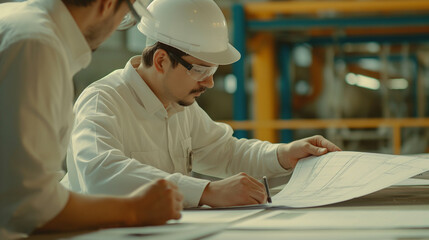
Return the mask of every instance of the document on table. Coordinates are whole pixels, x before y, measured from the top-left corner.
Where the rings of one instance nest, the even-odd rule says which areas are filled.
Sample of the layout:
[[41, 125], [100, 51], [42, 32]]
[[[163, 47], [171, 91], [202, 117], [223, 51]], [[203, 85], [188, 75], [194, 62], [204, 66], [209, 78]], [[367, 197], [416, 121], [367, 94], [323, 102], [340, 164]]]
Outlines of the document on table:
[[246, 221], [241, 222], [229, 228], [231, 229], [284, 229], [293, 229], [297, 230], [308, 229], [385, 229], [408, 228], [429, 228], [429, 210], [366, 210], [331, 210], [316, 210], [312, 211], [306, 210], [280, 210], [272, 211], [259, 217], [256, 217]]
[[368, 153], [341, 151], [339, 152], [333, 152], [317, 157], [310, 157], [299, 161], [288, 184], [276, 195], [272, 198], [273, 206], [294, 207], [294, 208], [320, 206], [340, 202], [362, 196], [382, 189], [416, 175], [429, 170], [429, 159], [416, 156], [408, 156]]
[[429, 180], [427, 179], [422, 179], [410, 178], [394, 184], [393, 186], [428, 186], [429, 184]]
[[168, 221], [172, 223], [176, 222], [181, 223], [228, 223], [233, 222], [258, 213], [264, 210], [262, 209], [244, 209], [236, 210], [227, 209], [223, 210], [209, 210], [205, 211], [197, 210], [184, 210], [182, 213], [182, 218], [179, 220], [174, 220]]
[[253, 209], [251, 210], [220, 210], [212, 211], [190, 210], [184, 210], [182, 213], [182, 218], [179, 220], [170, 220], [167, 225], [159, 226], [140, 227], [128, 228], [120, 228], [106, 229], [74, 237], [73, 240], [95, 240], [138, 239], [146, 236], [152, 240], [176, 239], [174, 240], [187, 239], [196, 239], [217, 232], [221, 231], [227, 227], [227, 224], [251, 216], [264, 210], [262, 209]]
[[313, 239], [322, 240], [359, 240], [366, 239], [389, 240], [427, 240], [429, 236], [429, 229], [374, 229], [363, 231], [360, 229], [334, 229], [312, 230], [299, 230], [283, 229], [269, 230], [259, 229], [243, 230], [237, 229], [239, 230], [232, 230], [222, 231], [222, 232], [204, 239], [205, 240], [223, 240], [227, 239], [242, 240], [259, 240], [263, 239], [276, 240], [315, 240]]
[[101, 230], [95, 232], [83, 234], [69, 239], [74, 240], [115, 240], [122, 239], [126, 240], [141, 239], [141, 238], [155, 240], [163, 240], [168, 239], [181, 240], [198, 239], [211, 234], [221, 231], [227, 227], [227, 225], [223, 223], [198, 224], [190, 223], [185, 223], [181, 224], [170, 224], [159, 226], [138, 227], [128, 228], [116, 228]]

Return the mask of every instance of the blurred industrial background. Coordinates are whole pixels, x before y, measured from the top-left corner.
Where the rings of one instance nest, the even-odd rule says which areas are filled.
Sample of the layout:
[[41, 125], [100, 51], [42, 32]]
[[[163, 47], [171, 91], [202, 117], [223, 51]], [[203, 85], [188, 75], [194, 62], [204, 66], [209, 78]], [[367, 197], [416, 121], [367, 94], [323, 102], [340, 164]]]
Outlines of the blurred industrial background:
[[[286, 142], [316, 134], [324, 135], [345, 150], [403, 154], [429, 153], [429, 0], [331, 0], [248, 1], [217, 0], [226, 17], [230, 33], [230, 41], [242, 54], [242, 59], [232, 66], [221, 66], [215, 76], [215, 86], [200, 97], [198, 102], [214, 120], [227, 122], [235, 128], [237, 137], [257, 138], [274, 142]], [[117, 31], [94, 53], [91, 65], [75, 76], [75, 90], [77, 97], [85, 87], [116, 69], [123, 67], [131, 56], [140, 55], [145, 45], [145, 38], [135, 27], [126, 31]]]

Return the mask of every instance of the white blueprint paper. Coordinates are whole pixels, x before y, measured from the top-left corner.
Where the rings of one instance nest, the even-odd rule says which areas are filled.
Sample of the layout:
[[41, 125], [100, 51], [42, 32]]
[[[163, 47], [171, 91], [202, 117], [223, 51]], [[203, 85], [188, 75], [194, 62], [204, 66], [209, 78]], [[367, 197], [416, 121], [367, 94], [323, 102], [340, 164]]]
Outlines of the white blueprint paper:
[[428, 186], [429, 184], [429, 180], [427, 179], [422, 179], [410, 178], [394, 184], [394, 186]]
[[233, 229], [310, 229], [386, 229], [409, 228], [429, 228], [429, 210], [390, 210], [334, 210], [330, 209], [328, 210], [315, 211], [303, 210], [277, 210], [261, 216], [237, 224], [231, 227]]
[[275, 231], [267, 229], [252, 229], [250, 230], [232, 230], [224, 231], [203, 239], [206, 240], [227, 240], [231, 239], [236, 240], [259, 240], [263, 239], [274, 240], [350, 240], [371, 240], [375, 239], [380, 240], [391, 240], [408, 239], [421, 240], [429, 238], [429, 229], [373, 229], [364, 231], [360, 229], [334, 229], [312, 230], [302, 230], [280, 229], [276, 229]]
[[177, 222], [182, 223], [227, 223], [236, 221], [263, 211], [263, 209], [232, 209], [228, 210], [228, 209], [223, 210], [211, 209], [204, 210], [184, 210], [182, 213], [182, 218], [179, 220], [170, 220], [171, 223]]
[[227, 224], [258, 213], [264, 210], [262, 209], [252, 209], [248, 210], [184, 210], [182, 213], [182, 218], [179, 220], [170, 220], [168, 224], [160, 226], [137, 227], [127, 228], [121, 228], [107, 229], [85, 234], [71, 238], [74, 240], [106, 240], [129, 239], [134, 239], [147, 238], [153, 240], [158, 240], [172, 239], [176, 240], [187, 239], [197, 239], [206, 235], [221, 231], [228, 226]]
[[170, 224], [158, 226], [137, 227], [125, 228], [118, 228], [106, 229], [84, 234], [70, 238], [70, 240], [116, 240], [120, 239], [125, 240], [141, 239], [160, 240], [172, 239], [177, 240], [181, 240], [198, 239], [207, 235], [222, 231], [228, 225], [217, 223], [204, 224], [188, 223], [184, 223], [182, 224]]
[[281, 192], [272, 198], [274, 206], [301, 207], [306, 207], [319, 206], [344, 201], [365, 195], [379, 190], [421, 173], [429, 170], [429, 159], [416, 156], [408, 156], [368, 153], [341, 151], [339, 152], [332, 152], [319, 157], [310, 157], [299, 161], [294, 171], [291, 179]]

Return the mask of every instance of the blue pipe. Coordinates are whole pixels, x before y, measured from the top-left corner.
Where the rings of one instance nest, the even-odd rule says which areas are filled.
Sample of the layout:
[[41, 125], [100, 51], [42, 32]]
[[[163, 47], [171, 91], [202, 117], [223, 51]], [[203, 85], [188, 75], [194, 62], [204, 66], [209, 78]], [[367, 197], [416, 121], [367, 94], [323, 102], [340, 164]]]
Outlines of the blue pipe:
[[[292, 119], [292, 94], [291, 83], [292, 85], [290, 69], [291, 59], [291, 48], [285, 44], [281, 44], [279, 51], [279, 57], [278, 57], [280, 73], [280, 118], [285, 120]], [[293, 141], [293, 130], [280, 130], [280, 138], [281, 142], [286, 143]]]
[[[245, 14], [243, 6], [240, 4], [234, 4], [232, 8], [234, 28], [233, 35], [233, 44], [238, 51], [240, 52], [241, 56], [240, 60], [233, 64], [233, 73], [237, 80], [237, 88], [234, 94], [233, 99], [233, 119], [237, 121], [247, 120], [247, 105], [245, 87], [245, 69], [246, 47], [246, 37]], [[233, 135], [238, 138], [247, 138], [247, 131], [241, 130], [236, 130]]]
[[250, 31], [269, 31], [284, 30], [297, 29], [301, 30], [305, 28], [313, 28], [317, 27], [330, 28], [359, 27], [375, 27], [398, 26], [427, 26], [429, 19], [429, 14], [424, 14], [422, 15], [388, 16], [378, 16], [343, 18], [299, 18], [295, 17], [269, 20], [249, 20], [247, 25]]

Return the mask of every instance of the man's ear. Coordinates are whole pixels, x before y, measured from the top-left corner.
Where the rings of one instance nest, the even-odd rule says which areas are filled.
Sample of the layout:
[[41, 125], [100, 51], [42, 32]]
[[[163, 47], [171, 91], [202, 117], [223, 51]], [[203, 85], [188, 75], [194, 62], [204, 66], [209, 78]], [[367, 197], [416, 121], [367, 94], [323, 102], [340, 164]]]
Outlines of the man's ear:
[[97, 7], [98, 15], [103, 17], [108, 16], [113, 12], [115, 11], [115, 7], [116, 3], [117, 0], [98, 0], [98, 5]]
[[167, 66], [168, 68], [168, 64], [171, 64], [168, 54], [165, 50], [161, 49], [157, 49], [154, 54], [153, 57], [153, 66], [155, 67], [156, 71], [160, 73], [164, 73], [166, 69]]

